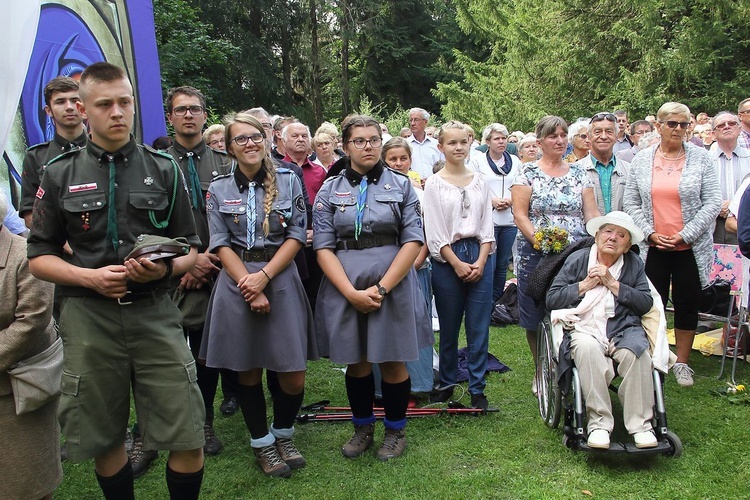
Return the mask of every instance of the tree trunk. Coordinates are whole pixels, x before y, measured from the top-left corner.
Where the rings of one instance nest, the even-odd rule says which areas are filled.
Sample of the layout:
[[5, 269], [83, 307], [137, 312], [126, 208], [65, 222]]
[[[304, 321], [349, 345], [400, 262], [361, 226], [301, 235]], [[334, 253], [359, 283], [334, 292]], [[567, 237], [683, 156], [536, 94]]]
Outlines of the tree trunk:
[[319, 57], [318, 25], [317, 22], [317, 5], [316, 0], [310, 0], [311, 38], [311, 53], [312, 75], [312, 96], [313, 102], [314, 122], [316, 126], [322, 122], [323, 118], [323, 109]]
[[349, 49], [350, 27], [350, 9], [349, 0], [342, 0], [342, 18], [341, 22], [342, 34], [342, 50], [341, 54], [342, 76], [341, 88], [342, 108], [342, 118], [350, 114], [350, 98], [349, 75]]

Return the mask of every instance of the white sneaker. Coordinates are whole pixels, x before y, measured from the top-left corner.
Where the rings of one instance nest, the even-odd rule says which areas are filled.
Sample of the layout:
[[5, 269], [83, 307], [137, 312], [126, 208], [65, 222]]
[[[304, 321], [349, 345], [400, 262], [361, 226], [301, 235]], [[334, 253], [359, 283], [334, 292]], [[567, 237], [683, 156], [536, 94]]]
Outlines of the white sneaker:
[[673, 367], [673, 372], [676, 380], [679, 385], [683, 387], [690, 387], [694, 385], [693, 377], [694, 371], [685, 363], [676, 363]]
[[588, 438], [587, 445], [591, 448], [605, 449], [609, 449], [610, 445], [610, 434], [608, 430], [602, 429], [595, 429], [590, 433]]
[[645, 432], [639, 432], [634, 434], [633, 437], [636, 447], [640, 449], [643, 448], [651, 448], [656, 447], [658, 443], [653, 431], [647, 431]]

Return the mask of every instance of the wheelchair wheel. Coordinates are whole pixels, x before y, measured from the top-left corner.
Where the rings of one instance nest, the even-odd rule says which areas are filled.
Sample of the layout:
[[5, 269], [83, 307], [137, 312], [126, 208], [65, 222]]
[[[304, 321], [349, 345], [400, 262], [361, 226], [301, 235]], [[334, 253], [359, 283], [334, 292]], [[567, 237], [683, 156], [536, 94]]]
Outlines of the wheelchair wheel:
[[536, 372], [537, 386], [537, 393], [540, 415], [548, 427], [555, 429], [559, 426], [561, 411], [561, 393], [557, 383], [557, 361], [554, 351], [551, 327], [549, 318], [545, 318], [541, 324], [537, 336], [537, 368]]
[[664, 454], [673, 458], [677, 458], [681, 456], [683, 450], [683, 446], [680, 438], [676, 434], [671, 431], [667, 431], [665, 438], [669, 442], [671, 449]]

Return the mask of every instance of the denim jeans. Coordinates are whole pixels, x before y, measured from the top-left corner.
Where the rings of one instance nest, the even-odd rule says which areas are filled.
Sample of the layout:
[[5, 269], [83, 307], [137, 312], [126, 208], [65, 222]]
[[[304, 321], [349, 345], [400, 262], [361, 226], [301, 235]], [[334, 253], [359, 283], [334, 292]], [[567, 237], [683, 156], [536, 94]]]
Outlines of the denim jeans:
[[498, 300], [504, 291], [509, 263], [512, 257], [512, 249], [516, 239], [517, 231], [516, 226], [494, 226], [495, 238], [497, 245], [495, 267], [493, 281], [493, 291], [492, 298], [493, 304]]
[[[439, 386], [442, 388], [456, 384], [458, 367], [458, 338], [462, 320], [465, 312], [465, 327], [468, 349], [469, 393], [480, 394], [484, 392], [487, 361], [490, 317], [492, 305], [492, 281], [495, 262], [494, 253], [488, 257], [481, 280], [473, 283], [466, 283], [458, 277], [450, 264], [433, 261], [432, 284], [440, 326], [440, 373]], [[478, 258], [480, 245], [476, 239], [463, 239], [451, 244], [452, 250], [462, 262], [473, 263]]]

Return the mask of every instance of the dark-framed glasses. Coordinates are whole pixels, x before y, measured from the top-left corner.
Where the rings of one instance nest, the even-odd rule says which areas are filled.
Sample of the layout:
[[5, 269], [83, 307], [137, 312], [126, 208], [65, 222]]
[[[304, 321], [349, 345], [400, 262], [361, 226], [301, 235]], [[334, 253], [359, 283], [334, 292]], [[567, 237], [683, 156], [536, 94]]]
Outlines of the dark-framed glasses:
[[356, 149], [364, 149], [368, 143], [373, 148], [377, 148], [381, 146], [382, 142], [382, 138], [378, 137], [368, 139], [358, 138], [353, 140], [347, 141], [353, 144]]
[[177, 106], [172, 109], [172, 113], [177, 116], [184, 116], [189, 111], [191, 115], [195, 116], [204, 113], [204, 107], [199, 105], [193, 105], [191, 106]]
[[592, 116], [589, 123], [592, 123], [604, 120], [610, 121], [617, 124], [617, 118], [613, 113], [607, 112], [599, 112]]
[[249, 140], [256, 144], [260, 144], [264, 142], [265, 138], [264, 134], [258, 133], [248, 135], [240, 135], [230, 140], [230, 143], [234, 142], [241, 147], [247, 145]]
[[685, 130], [689, 127], [690, 123], [691, 122], [680, 122], [672, 120], [661, 121], [660, 119], [659, 123], [664, 124], [669, 128], [672, 129], [680, 128]]
[[217, 147], [225, 144], [225, 140], [222, 136], [222, 138], [212, 140], [207, 144], [211, 147], [215, 149]]
[[738, 126], [738, 122], [736, 121], [729, 121], [721, 123], [715, 125], [714, 129], [732, 128]]

